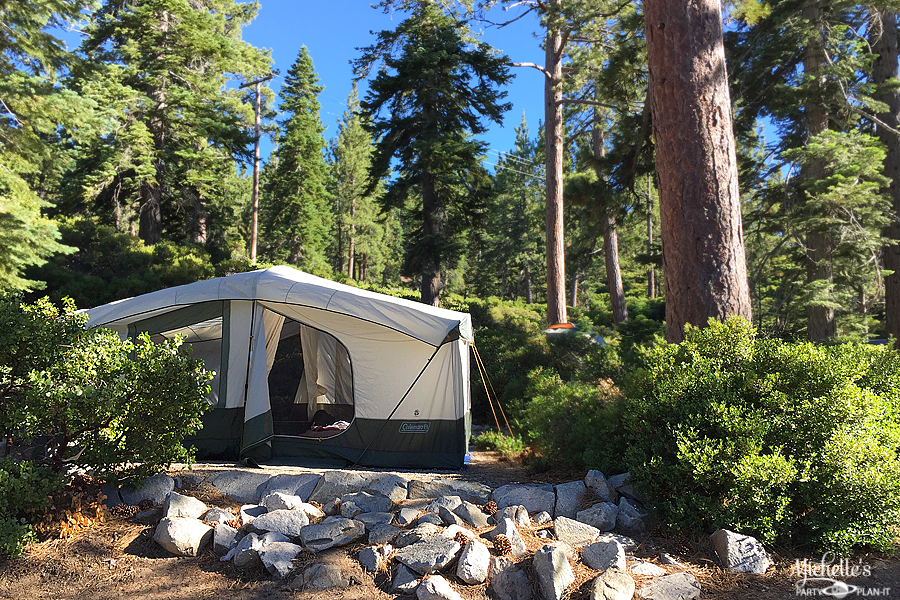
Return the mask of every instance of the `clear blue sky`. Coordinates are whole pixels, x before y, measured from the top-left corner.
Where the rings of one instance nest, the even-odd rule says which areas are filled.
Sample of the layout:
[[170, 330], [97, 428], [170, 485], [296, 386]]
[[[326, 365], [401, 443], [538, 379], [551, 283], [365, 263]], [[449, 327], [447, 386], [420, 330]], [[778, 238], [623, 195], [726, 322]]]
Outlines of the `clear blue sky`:
[[[352, 70], [348, 62], [361, 54], [355, 49], [374, 43], [374, 36], [369, 32], [395, 28], [404, 18], [402, 14], [386, 15], [380, 10], [374, 9], [365, 0], [260, 0], [261, 7], [257, 18], [244, 29], [243, 38], [254, 46], [271, 50], [275, 68], [283, 75], [291, 65], [304, 44], [308, 49], [324, 90], [320, 96], [322, 122], [327, 128], [325, 136], [330, 139], [337, 131], [337, 121], [345, 109], [352, 83]], [[496, 163], [496, 151], [505, 152], [513, 149], [515, 137], [514, 128], [519, 124], [524, 110], [532, 137], [536, 134], [539, 121], [543, 121], [543, 75], [533, 68], [511, 68], [515, 77], [508, 89], [507, 101], [514, 106], [505, 116], [503, 127], [491, 124], [489, 132], [482, 136], [493, 151], [488, 154], [487, 162]], [[540, 24], [530, 15], [503, 29], [484, 26], [475, 23], [473, 27], [484, 30], [484, 40], [517, 62], [543, 63], [541, 40], [534, 37]], [[517, 12], [494, 11], [490, 19], [497, 22], [512, 18]], [[265, 158], [271, 149], [271, 142], [264, 141], [260, 152]], [[283, 81], [283, 76], [272, 81], [272, 89], [277, 91]], [[360, 94], [364, 96], [365, 86], [361, 85]]]

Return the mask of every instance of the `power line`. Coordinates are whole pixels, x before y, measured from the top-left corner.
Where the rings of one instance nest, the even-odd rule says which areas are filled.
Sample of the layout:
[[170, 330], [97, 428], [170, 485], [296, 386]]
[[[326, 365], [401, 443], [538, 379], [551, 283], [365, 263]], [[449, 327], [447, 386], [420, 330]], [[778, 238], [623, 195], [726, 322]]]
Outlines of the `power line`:
[[545, 178], [532, 173], [528, 173], [521, 171], [508, 167], [489, 162], [484, 158], [484, 163], [489, 165], [494, 166], [499, 169], [509, 170], [532, 178], [544, 182]]

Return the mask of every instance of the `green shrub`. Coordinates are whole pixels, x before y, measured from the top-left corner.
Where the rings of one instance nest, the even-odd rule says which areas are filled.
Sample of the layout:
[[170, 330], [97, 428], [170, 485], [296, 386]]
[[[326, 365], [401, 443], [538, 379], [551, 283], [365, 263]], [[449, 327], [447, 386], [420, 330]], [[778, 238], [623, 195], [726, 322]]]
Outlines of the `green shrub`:
[[507, 435], [494, 431], [486, 431], [474, 437], [472, 441], [476, 449], [483, 450], [494, 450], [498, 452], [505, 458], [512, 458], [520, 455], [525, 452], [525, 445], [521, 436], [515, 435]]
[[18, 462], [3, 457], [0, 461], [0, 555], [19, 556], [23, 553], [26, 544], [37, 541], [31, 524], [39, 521], [44, 512], [48, 507], [51, 493], [63, 487], [63, 478], [46, 467], [42, 467], [28, 461]]
[[563, 462], [582, 469], [598, 469], [608, 472], [624, 472], [619, 443], [619, 427], [622, 395], [611, 380], [602, 380], [594, 384], [579, 382], [565, 382], [554, 370], [539, 368], [529, 373], [527, 395], [531, 400], [523, 411], [522, 420], [526, 428], [529, 440], [540, 448], [545, 458], [558, 462]]
[[111, 482], [145, 477], [158, 472], [177, 461], [190, 462], [192, 453], [181, 445], [185, 436], [199, 429], [212, 375], [202, 368], [202, 362], [191, 358], [178, 339], [155, 344], [145, 335], [137, 341], [121, 340], [115, 332], [101, 327], [83, 331], [84, 315], [76, 314], [70, 301], [61, 311], [44, 299], [32, 305], [21, 305], [16, 298], [0, 297], [0, 434], [21, 451], [31, 446], [42, 462], [61, 473], [68, 464], [82, 467], [93, 475]]
[[889, 547], [896, 536], [895, 526], [900, 520], [900, 357], [891, 347], [850, 344], [829, 346], [758, 339], [749, 323], [737, 318], [721, 323], [711, 320], [708, 329], [689, 328], [681, 345], [660, 344], [645, 352], [645, 368], [629, 383], [629, 400], [623, 417], [626, 434], [626, 460], [636, 482], [646, 491], [663, 522], [675, 527], [710, 531], [721, 526], [757, 535], [764, 541], [846, 552], [856, 546]]

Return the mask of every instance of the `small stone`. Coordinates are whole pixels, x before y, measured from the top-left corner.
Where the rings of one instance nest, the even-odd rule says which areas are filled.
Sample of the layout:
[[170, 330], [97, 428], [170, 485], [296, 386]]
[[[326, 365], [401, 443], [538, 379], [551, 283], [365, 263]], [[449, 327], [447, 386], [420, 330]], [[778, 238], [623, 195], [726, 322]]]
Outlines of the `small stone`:
[[644, 561], [637, 561], [631, 565], [631, 570], [632, 574], [656, 577], [666, 575], [666, 571], [660, 567], [652, 563]]
[[197, 519], [182, 517], [166, 517], [161, 520], [154, 533], [154, 541], [168, 551], [177, 556], [195, 556], [213, 539], [213, 531], [210, 526]]
[[385, 496], [395, 502], [400, 502], [407, 499], [409, 481], [402, 477], [394, 474], [386, 473], [377, 473], [372, 476], [364, 491], [367, 491]]
[[235, 547], [241, 536], [237, 530], [224, 523], [219, 523], [214, 527], [213, 544], [213, 550], [215, 554], [222, 556], [228, 553], [231, 549]]
[[311, 504], [304, 502], [300, 496], [286, 494], [281, 492], [275, 492], [265, 496], [260, 503], [270, 511], [279, 510], [300, 510], [306, 514], [310, 519], [320, 519], [325, 517], [325, 513], [320, 509]]
[[368, 485], [369, 479], [356, 473], [345, 471], [328, 471], [323, 474], [319, 480], [314, 490], [309, 497], [307, 501], [314, 501], [324, 505], [330, 502], [334, 499], [349, 494], [361, 491]]
[[473, 482], [441, 478], [437, 478], [427, 482], [414, 480], [409, 482], [408, 489], [408, 499], [427, 498], [436, 498], [441, 496], [450, 495], [458, 496], [463, 500], [482, 505], [490, 500], [491, 490], [489, 486]]
[[374, 572], [380, 570], [384, 565], [384, 558], [375, 546], [369, 546], [360, 551], [358, 556], [358, 560], [364, 569], [369, 572]]
[[426, 508], [426, 512], [439, 513], [439, 508], [443, 507], [447, 509], [452, 510], [459, 506], [462, 502], [462, 499], [458, 496], [441, 496], [430, 503]]
[[561, 484], [555, 485], [556, 495], [556, 500], [554, 516], [557, 517], [561, 516], [574, 519], [581, 506], [587, 490], [585, 483], [580, 480]]
[[515, 563], [511, 558], [504, 556], [491, 556], [488, 571], [488, 578], [493, 578], [498, 574], [507, 570], [517, 568]]
[[232, 561], [236, 568], [241, 569], [250, 567], [258, 562], [259, 558], [258, 551], [262, 545], [259, 537], [254, 533], [250, 533], [242, 538], [230, 553], [233, 557]]
[[671, 565], [682, 568], [688, 568], [670, 555], [662, 551], [659, 556], [661, 564]]
[[[499, 510], [494, 514], [493, 519], [496, 524], [507, 518], [512, 519], [518, 527], [525, 527], [529, 526], [531, 522], [528, 511], [526, 510], [524, 506], [519, 505], [517, 506], [510, 506]], [[549, 515], [546, 511], [540, 511], [542, 512]]]
[[419, 511], [415, 509], [409, 508], [402, 508], [398, 513], [396, 520], [398, 525], [404, 526], [412, 524], [419, 516]]
[[343, 575], [339, 568], [333, 565], [317, 563], [305, 569], [300, 578], [302, 582], [302, 590], [307, 591], [325, 590], [336, 588], [345, 588], [349, 586], [350, 582]]
[[552, 514], [555, 506], [555, 492], [552, 484], [509, 484], [497, 488], [492, 495], [493, 500], [497, 503], [498, 509], [520, 505], [524, 506], [529, 513], [544, 511]]
[[486, 534], [489, 540], [499, 535], [504, 535], [510, 540], [512, 555], [516, 557], [524, 556], [528, 551], [514, 523], [511, 519], [505, 518], [492, 531]]
[[644, 600], [691, 600], [698, 597], [701, 591], [700, 584], [693, 575], [686, 573], [679, 573], [655, 578], [648, 584], [641, 587], [637, 592], [638, 597]]
[[421, 524], [410, 530], [402, 532], [394, 541], [393, 545], [398, 548], [404, 547], [441, 534], [442, 530], [439, 526], [429, 523]]
[[174, 489], [174, 479], [163, 472], [145, 479], [135, 490], [124, 488], [119, 490], [122, 502], [129, 505], [139, 505], [141, 501], [150, 501], [154, 505], [162, 504], [166, 498]]
[[207, 512], [208, 508], [203, 502], [193, 497], [179, 494], [173, 491], [168, 494], [164, 503], [162, 511], [163, 517], [179, 517], [198, 518], [202, 515]]
[[634, 581], [624, 570], [616, 568], [610, 568], [595, 579], [591, 588], [591, 595], [590, 600], [631, 600], [634, 594], [635, 589], [635, 585]]
[[542, 593], [546, 600], [562, 600], [569, 585], [575, 581], [575, 577], [564, 550], [554, 545], [545, 545], [536, 552], [532, 560]]
[[297, 510], [274, 510], [259, 516], [254, 519], [246, 525], [242, 527], [242, 530], [263, 534], [269, 532], [278, 532], [293, 540], [299, 539], [301, 534], [301, 530], [309, 524], [309, 520], [307, 516], [303, 511]]
[[402, 530], [399, 528], [386, 524], [376, 524], [369, 528], [368, 540], [370, 544], [378, 545], [381, 544], [385, 544], [396, 539]]
[[618, 541], [623, 547], [626, 553], [632, 551], [637, 548], [638, 544], [634, 539], [626, 536], [614, 533], [603, 533], [598, 536], [597, 541]]
[[585, 546], [596, 540], [600, 533], [598, 529], [584, 523], [563, 517], [559, 517], [554, 520], [554, 533], [557, 540], [564, 542], [576, 548]]
[[462, 597], [453, 589], [448, 581], [439, 575], [431, 575], [423, 579], [416, 591], [418, 600], [462, 600]]
[[228, 496], [241, 503], [250, 504], [258, 503], [260, 499], [257, 490], [260, 485], [268, 481], [272, 477], [265, 473], [231, 470], [214, 473], [206, 481], [223, 494]]
[[455, 513], [445, 507], [441, 506], [438, 511], [438, 514], [446, 525], [452, 525], [463, 526], [467, 525], [466, 521], [459, 516]]
[[428, 524], [439, 526], [444, 526], [444, 521], [437, 513], [427, 512], [418, 517], [417, 521], [417, 525]]
[[594, 505], [588, 509], [577, 512], [576, 519], [581, 522], [592, 526], [603, 532], [611, 531], [615, 528], [618, 511], [618, 506], [610, 502], [601, 502]]
[[458, 534], [461, 534], [470, 540], [478, 537], [475, 532], [465, 527], [457, 525], [451, 525], [445, 529], [440, 535], [450, 539], [456, 539]]
[[633, 503], [623, 496], [619, 501], [616, 519], [616, 528], [623, 532], [629, 533], [634, 532], [639, 533], [644, 530], [643, 518], [647, 515], [641, 512]]
[[469, 502], [464, 501], [452, 511], [465, 521], [469, 525], [477, 529], [483, 528], [488, 526], [488, 516], [476, 505]]
[[491, 556], [487, 546], [477, 540], [473, 539], [465, 545], [460, 555], [456, 571], [457, 576], [466, 583], [471, 585], [483, 583], [487, 577]]
[[499, 572], [495, 575], [491, 575], [489, 590], [497, 600], [530, 600], [534, 597], [528, 576], [524, 571], [514, 567]]
[[394, 514], [387, 512], [374, 512], [372, 513], [363, 513], [356, 516], [355, 519], [365, 524], [368, 531], [372, 526], [382, 524], [391, 524], [394, 518]]
[[214, 507], [205, 512], [201, 517], [201, 520], [207, 523], [226, 523], [234, 518], [234, 515], [228, 511], [220, 508]]
[[356, 492], [341, 496], [341, 512], [343, 516], [348, 516], [344, 514], [344, 506], [352, 503], [358, 507], [362, 513], [383, 512], [389, 512], [393, 506], [391, 499], [381, 495], [376, 495], [365, 492]]
[[405, 565], [411, 569], [421, 574], [428, 574], [443, 570], [455, 559], [460, 549], [460, 544], [451, 539], [436, 536], [399, 549], [395, 555], [395, 560]]
[[335, 516], [340, 515], [341, 509], [341, 505], [340, 498], [335, 498], [330, 501], [323, 504], [321, 509], [326, 516]]
[[540, 525], [548, 524], [552, 521], [552, 517], [549, 513], [545, 511], [541, 511], [536, 514], [533, 518], [534, 523]]
[[287, 474], [275, 475], [262, 483], [257, 487], [256, 494], [258, 498], [263, 499], [270, 494], [275, 493], [282, 493], [285, 495], [299, 497], [301, 502], [306, 502], [322, 477], [317, 474], [305, 473], [293, 475]]
[[403, 564], [398, 563], [395, 567], [390, 589], [395, 592], [410, 594], [415, 591], [419, 584], [418, 575]]
[[582, 551], [582, 562], [592, 569], [602, 571], [613, 568], [625, 571], [626, 565], [625, 548], [616, 540], [611, 541], [601, 541], [595, 542], [585, 547]]
[[242, 505], [239, 510], [239, 516], [242, 526], [246, 525], [256, 518], [268, 512], [268, 511], [264, 506], [256, 505]]
[[752, 573], [763, 574], [772, 564], [769, 555], [757, 539], [727, 530], [721, 529], [713, 533], [710, 538], [719, 561], [725, 568], [734, 573]]
[[263, 565], [269, 573], [279, 579], [283, 579], [287, 577], [293, 569], [292, 560], [304, 549], [300, 546], [289, 542], [275, 542], [264, 544], [258, 551], [259, 558]]
[[618, 499], [618, 495], [614, 487], [606, 478], [603, 473], [597, 470], [589, 470], [585, 477], [584, 482], [589, 489], [590, 489], [603, 501], [615, 503]]
[[365, 526], [361, 522], [341, 517], [334, 516], [326, 518], [321, 524], [307, 525], [301, 529], [300, 536], [303, 546], [314, 551], [322, 551], [333, 547], [347, 544], [359, 539], [365, 535]]

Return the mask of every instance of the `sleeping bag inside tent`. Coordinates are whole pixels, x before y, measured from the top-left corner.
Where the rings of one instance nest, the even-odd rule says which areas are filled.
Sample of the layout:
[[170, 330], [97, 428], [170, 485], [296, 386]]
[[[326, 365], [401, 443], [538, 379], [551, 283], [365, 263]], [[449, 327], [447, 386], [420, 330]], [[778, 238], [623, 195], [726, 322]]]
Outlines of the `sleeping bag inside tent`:
[[468, 347], [473, 339], [470, 315], [358, 289], [281, 266], [170, 288], [87, 310], [88, 326], [108, 326], [124, 338], [147, 332], [155, 342], [181, 334], [196, 358], [204, 359], [207, 370], [216, 371], [201, 432], [186, 441], [198, 448], [198, 458], [219, 459], [248, 458], [289, 462], [292, 457], [325, 458], [378, 467], [460, 467], [467, 451], [471, 427]]

